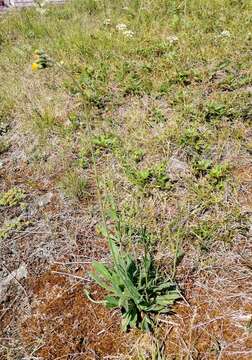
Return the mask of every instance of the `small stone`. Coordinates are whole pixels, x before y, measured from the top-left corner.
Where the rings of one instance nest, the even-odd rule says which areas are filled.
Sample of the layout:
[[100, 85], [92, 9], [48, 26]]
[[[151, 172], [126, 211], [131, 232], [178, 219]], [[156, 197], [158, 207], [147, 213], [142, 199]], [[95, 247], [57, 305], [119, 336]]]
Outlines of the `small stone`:
[[252, 95], [252, 86], [247, 86], [245, 89], [245, 91], [251, 93]]
[[177, 181], [182, 178], [188, 177], [190, 174], [189, 168], [186, 162], [184, 162], [180, 160], [175, 157], [171, 157], [169, 163], [167, 167], [167, 174], [169, 177], [171, 181]]
[[13, 271], [7, 276], [0, 281], [0, 297], [1, 301], [5, 301], [6, 294], [8, 287], [13, 280], [19, 281], [27, 277], [28, 273], [27, 269], [25, 264], [22, 264], [18, 269]]
[[27, 212], [29, 217], [31, 217], [35, 215], [39, 209], [44, 207], [50, 203], [53, 197], [53, 193], [52, 192], [48, 192], [48, 193], [39, 196], [35, 198], [33, 202], [29, 205]]
[[227, 76], [227, 72], [224, 70], [219, 70], [215, 72], [212, 78], [218, 82], [220, 82], [224, 81]]
[[43, 207], [47, 205], [51, 202], [53, 195], [53, 193], [51, 192], [49, 192], [45, 194], [40, 196], [39, 197], [35, 199], [35, 206], [38, 207]]

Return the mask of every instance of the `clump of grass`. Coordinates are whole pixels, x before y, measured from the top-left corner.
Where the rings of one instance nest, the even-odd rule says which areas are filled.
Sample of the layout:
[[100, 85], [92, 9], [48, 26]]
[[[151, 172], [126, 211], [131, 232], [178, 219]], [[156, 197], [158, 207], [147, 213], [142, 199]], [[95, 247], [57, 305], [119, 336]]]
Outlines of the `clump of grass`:
[[59, 184], [60, 187], [63, 192], [68, 198], [76, 200], [81, 200], [88, 195], [88, 190], [87, 192], [88, 187], [86, 179], [80, 176], [81, 175], [76, 172], [77, 171], [71, 170], [70, 171], [66, 173], [60, 181]]
[[218, 228], [218, 224], [208, 224], [207, 222], [203, 222], [194, 226], [192, 230], [191, 229], [191, 233], [196, 239], [201, 251], [207, 252], [209, 251], [213, 241], [215, 233]]
[[152, 116], [151, 117], [155, 123], [164, 123], [166, 120], [166, 118], [164, 114], [161, 109], [157, 108], [154, 108], [152, 112]]
[[78, 154], [77, 164], [80, 168], [85, 169], [89, 167], [90, 161], [90, 157], [89, 150], [85, 148], [81, 148]]
[[36, 110], [33, 117], [32, 127], [33, 129], [41, 139], [45, 139], [48, 135], [49, 134], [53, 132], [59, 125], [57, 122], [55, 117], [51, 110], [48, 109], [43, 112], [40, 112], [37, 108]]

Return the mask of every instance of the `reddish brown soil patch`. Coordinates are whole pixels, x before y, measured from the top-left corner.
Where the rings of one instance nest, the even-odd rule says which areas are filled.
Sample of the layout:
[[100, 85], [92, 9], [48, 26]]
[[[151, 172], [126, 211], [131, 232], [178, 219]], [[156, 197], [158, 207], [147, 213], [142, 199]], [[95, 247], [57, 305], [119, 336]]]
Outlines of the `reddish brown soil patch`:
[[[77, 284], [71, 284], [68, 280], [61, 276], [48, 272], [39, 278], [31, 280], [31, 288], [34, 293], [32, 307], [32, 315], [23, 322], [21, 326], [21, 334], [22, 340], [25, 346], [29, 351], [34, 350], [37, 357], [43, 359], [86, 359], [102, 359], [106, 356], [122, 353], [125, 348], [126, 335], [123, 335], [120, 329], [120, 320], [118, 315], [109, 311], [102, 306], [91, 303], [84, 295], [83, 290], [83, 285]], [[93, 287], [93, 291], [101, 295], [101, 290]]]
[[248, 360], [252, 358], [252, 334], [251, 330], [252, 312], [252, 302], [251, 289], [252, 273], [248, 266], [244, 265], [241, 255], [251, 254], [251, 245], [246, 239], [243, 244], [240, 242], [238, 246], [224, 256], [220, 254], [216, 253], [215, 265], [207, 266], [205, 270], [191, 275], [191, 286], [190, 281], [185, 284], [187, 291], [187, 298], [190, 305], [184, 303], [177, 306], [176, 313], [170, 322], [171, 331], [169, 333], [166, 343], [167, 354], [174, 355], [174, 359], [191, 359], [208, 360], [212, 359], [231, 360]]
[[237, 179], [243, 183], [250, 182], [252, 182], [252, 165], [248, 165], [248, 166], [239, 167], [234, 171], [234, 175]]
[[241, 205], [245, 208], [249, 210], [251, 210], [252, 206], [252, 165], [248, 165], [246, 166], [242, 166], [238, 167], [234, 170], [233, 174], [235, 178], [241, 185], [241, 187], [239, 195], [239, 201]]

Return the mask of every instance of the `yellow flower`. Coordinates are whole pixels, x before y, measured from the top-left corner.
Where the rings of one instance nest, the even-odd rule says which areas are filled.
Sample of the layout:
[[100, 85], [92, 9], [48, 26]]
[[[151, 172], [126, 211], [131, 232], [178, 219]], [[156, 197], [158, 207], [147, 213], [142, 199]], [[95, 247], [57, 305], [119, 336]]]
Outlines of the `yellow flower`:
[[39, 64], [38, 64], [34, 62], [33, 64], [32, 62], [32, 70], [35, 71], [39, 69]]

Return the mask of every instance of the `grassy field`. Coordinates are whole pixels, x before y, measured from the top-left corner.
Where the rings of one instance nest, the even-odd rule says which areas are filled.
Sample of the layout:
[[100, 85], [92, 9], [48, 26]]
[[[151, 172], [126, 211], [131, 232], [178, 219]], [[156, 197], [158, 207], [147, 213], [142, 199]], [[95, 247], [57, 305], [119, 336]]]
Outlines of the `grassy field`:
[[[56, 360], [105, 359], [157, 360], [252, 359], [251, 237], [252, 233], [252, 72], [251, 66], [252, 44], [252, 3], [248, 0], [134, 0], [130, 1], [74, 0], [59, 6], [46, 6], [7, 12], [0, 16], [0, 261], [0, 359]], [[181, 295], [169, 315], [159, 314], [154, 317], [155, 324], [152, 334], [135, 328], [125, 333], [120, 329], [121, 315], [119, 310], [108, 311], [103, 305], [92, 304], [83, 293], [87, 287], [96, 299], [102, 299], [105, 292], [89, 276], [92, 260], [110, 264], [111, 257], [105, 232], [118, 239], [122, 253], [128, 252], [140, 260], [146, 251], [150, 252], [162, 277], [175, 279]], [[11, 279], [6, 286], [6, 277]]]

